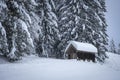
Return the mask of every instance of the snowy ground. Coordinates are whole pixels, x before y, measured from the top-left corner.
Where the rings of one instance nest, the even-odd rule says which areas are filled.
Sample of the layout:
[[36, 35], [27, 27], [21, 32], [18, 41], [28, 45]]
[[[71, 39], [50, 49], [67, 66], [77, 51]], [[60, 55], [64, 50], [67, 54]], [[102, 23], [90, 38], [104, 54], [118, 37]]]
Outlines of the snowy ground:
[[106, 61], [104, 64], [88, 62], [79, 61], [75, 60], [67, 60], [53, 59], [39, 58], [35, 56], [30, 56], [25, 58], [21, 61], [14, 63], [3, 63], [3, 60], [0, 64], [0, 80], [120, 80], [120, 56], [118, 55], [112, 54], [110, 53], [107, 55], [111, 56]]

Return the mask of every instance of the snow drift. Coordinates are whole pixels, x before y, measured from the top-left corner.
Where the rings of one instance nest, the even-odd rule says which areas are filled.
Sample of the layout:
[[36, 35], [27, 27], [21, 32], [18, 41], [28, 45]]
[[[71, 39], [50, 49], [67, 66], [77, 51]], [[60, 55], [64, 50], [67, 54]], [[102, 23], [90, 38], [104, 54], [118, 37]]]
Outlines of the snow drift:
[[37, 80], [120, 80], [120, 75], [119, 77], [120, 71], [120, 56], [115, 54], [109, 53], [107, 53], [109, 57], [110, 58], [106, 60], [104, 64], [88, 62], [79, 61], [75, 60], [65, 60], [55, 59], [45, 58], [41, 58], [34, 56], [25, 57], [23, 60], [19, 61], [16, 63], [12, 63], [0, 64], [0, 79], [3, 80]]

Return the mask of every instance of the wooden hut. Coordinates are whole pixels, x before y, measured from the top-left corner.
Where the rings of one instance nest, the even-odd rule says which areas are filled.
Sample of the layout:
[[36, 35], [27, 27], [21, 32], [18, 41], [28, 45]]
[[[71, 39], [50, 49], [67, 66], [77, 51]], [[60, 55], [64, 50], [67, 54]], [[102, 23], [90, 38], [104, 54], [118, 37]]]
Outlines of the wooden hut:
[[91, 44], [87, 43], [83, 43], [75, 41], [70, 41], [70, 42], [66, 48], [65, 53], [66, 54], [68, 59], [72, 59], [85, 60], [89, 60], [87, 61], [93, 60], [91, 61], [95, 62], [95, 56], [97, 52], [97, 48]]

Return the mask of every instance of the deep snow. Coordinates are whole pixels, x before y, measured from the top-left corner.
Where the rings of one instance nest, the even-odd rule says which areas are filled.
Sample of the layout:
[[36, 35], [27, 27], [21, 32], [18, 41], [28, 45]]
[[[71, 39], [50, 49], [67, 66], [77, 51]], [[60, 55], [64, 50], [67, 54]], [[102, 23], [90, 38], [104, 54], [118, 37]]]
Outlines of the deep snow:
[[120, 56], [111, 53], [107, 53], [109, 57], [110, 58], [106, 60], [104, 64], [88, 62], [79, 61], [72, 59], [74, 60], [66, 60], [56, 59], [44, 58], [40, 58], [36, 56], [30, 56], [23, 58], [24, 59], [20, 61], [15, 63], [5, 63], [0, 64], [0, 80], [120, 80]]

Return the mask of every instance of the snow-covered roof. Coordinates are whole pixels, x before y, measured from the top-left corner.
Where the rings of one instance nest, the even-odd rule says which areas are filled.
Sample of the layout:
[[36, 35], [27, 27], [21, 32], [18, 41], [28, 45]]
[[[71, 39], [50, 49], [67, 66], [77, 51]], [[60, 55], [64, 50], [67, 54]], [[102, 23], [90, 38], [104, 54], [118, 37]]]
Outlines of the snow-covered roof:
[[74, 41], [70, 41], [70, 42], [66, 48], [65, 51], [66, 52], [70, 46], [71, 45], [73, 45], [74, 48], [76, 48], [76, 50], [81, 51], [89, 52], [93, 53], [97, 53], [98, 52], [96, 47], [93, 45], [89, 43], [85, 43]]

